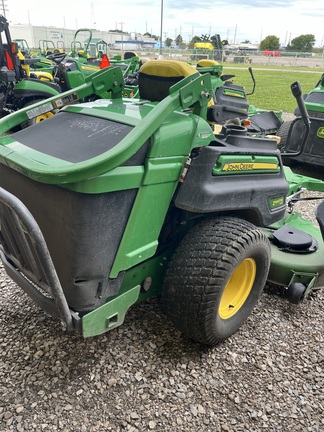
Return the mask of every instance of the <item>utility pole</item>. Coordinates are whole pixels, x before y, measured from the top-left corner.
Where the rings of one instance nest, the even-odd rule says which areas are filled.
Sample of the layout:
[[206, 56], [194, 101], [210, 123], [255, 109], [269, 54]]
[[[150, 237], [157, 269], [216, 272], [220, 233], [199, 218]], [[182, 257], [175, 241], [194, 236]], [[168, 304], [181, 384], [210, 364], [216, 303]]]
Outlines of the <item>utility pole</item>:
[[6, 11], [8, 11], [7, 7], [6, 0], [1, 0], [1, 4], [2, 12], [3, 16], [6, 17]]
[[163, 32], [162, 34], [163, 28], [163, 0], [161, 0], [161, 15], [160, 32], [160, 56], [162, 56], [162, 36]]
[[121, 26], [121, 33], [122, 39], [121, 50], [123, 55], [124, 49], [124, 45], [123, 47], [124, 42], [123, 35], [123, 24], [124, 24], [123, 22], [119, 22], [119, 23]]
[[91, 6], [91, 19], [90, 17], [91, 23], [91, 27], [94, 28], [95, 28], [96, 23], [95, 20], [94, 5], [92, 1]]
[[237, 23], [235, 27], [234, 40], [234, 45], [236, 41], [237, 27]]

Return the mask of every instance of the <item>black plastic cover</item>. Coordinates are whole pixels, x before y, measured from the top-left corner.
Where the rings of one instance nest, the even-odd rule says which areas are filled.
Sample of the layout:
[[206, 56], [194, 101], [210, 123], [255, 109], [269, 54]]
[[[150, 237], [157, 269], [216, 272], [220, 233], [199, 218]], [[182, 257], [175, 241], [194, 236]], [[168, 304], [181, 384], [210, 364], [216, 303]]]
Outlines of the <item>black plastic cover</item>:
[[100, 118], [87, 116], [69, 112], [62, 112], [44, 121], [16, 133], [12, 136], [16, 141], [30, 148], [59, 159], [74, 163], [81, 162], [88, 160], [106, 152], [115, 146], [131, 131], [132, 127], [127, 125]]
[[285, 212], [285, 204], [274, 209], [270, 209], [269, 203], [272, 198], [286, 195], [288, 191], [288, 184], [281, 169], [279, 173], [249, 174], [242, 174], [212, 175], [212, 171], [220, 154], [254, 154], [279, 155], [279, 150], [265, 151], [260, 144], [259, 149], [254, 146], [253, 150], [234, 146], [222, 147], [211, 146], [202, 148], [197, 156], [193, 158], [189, 169], [183, 183], [179, 186], [175, 198], [175, 206], [193, 213], [208, 213], [239, 212], [252, 222], [261, 226], [267, 226], [281, 219]]

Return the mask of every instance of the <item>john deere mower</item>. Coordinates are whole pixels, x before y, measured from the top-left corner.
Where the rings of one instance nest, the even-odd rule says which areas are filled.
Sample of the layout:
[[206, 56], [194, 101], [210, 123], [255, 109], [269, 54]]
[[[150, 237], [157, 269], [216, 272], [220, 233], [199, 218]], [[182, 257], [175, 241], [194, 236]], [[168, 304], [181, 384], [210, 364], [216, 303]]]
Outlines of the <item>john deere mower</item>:
[[[197, 61], [196, 68], [200, 74], [208, 73], [211, 77], [211, 81], [213, 96], [213, 100], [209, 102], [213, 104], [213, 112], [210, 116], [210, 120], [215, 124], [216, 128], [220, 128], [224, 124], [231, 124], [244, 125], [247, 129], [248, 135], [259, 136], [275, 135], [283, 122], [282, 111], [276, 111], [260, 109], [254, 106], [249, 104], [247, 96], [254, 94], [256, 84], [252, 68], [248, 68], [251, 78], [253, 86], [251, 92], [246, 92], [244, 87], [233, 82], [235, 75], [223, 73], [223, 66], [214, 60], [206, 59]], [[125, 96], [139, 96], [138, 87], [139, 70], [125, 77], [126, 86], [124, 92]], [[161, 64], [153, 60], [157, 68]]]
[[[202, 74], [186, 63], [161, 60], [158, 69], [153, 61], [144, 63], [139, 74], [139, 98], [125, 98], [123, 73], [119, 67], [111, 67], [89, 77], [88, 85], [95, 91], [109, 93], [111, 98], [62, 107], [54, 117], [8, 136], [4, 135], [10, 127], [28, 118], [28, 109], [10, 115], [0, 122], [0, 256], [8, 275], [46, 312], [59, 318], [67, 330], [79, 332], [85, 337], [98, 335], [122, 325], [128, 309], [137, 302], [159, 294], [166, 316], [188, 337], [202, 344], [213, 345], [233, 334], [251, 314], [267, 280], [283, 286], [289, 300], [296, 304], [323, 284], [324, 250], [321, 231], [292, 210], [292, 205], [305, 186], [324, 192], [324, 182], [294, 175], [289, 168], [285, 169], [276, 142], [272, 139], [248, 136], [246, 128], [236, 125], [224, 125], [220, 133], [215, 135], [209, 122], [213, 119], [211, 75]], [[74, 89], [50, 98], [46, 103], [58, 108], [60, 99], [73, 99]], [[319, 205], [317, 215], [320, 226], [324, 226], [323, 204]], [[294, 89], [298, 102], [302, 103], [300, 88], [296, 82]], [[41, 109], [42, 101], [29, 109]]]
[[[281, 152], [293, 154], [286, 158], [289, 163], [304, 163], [317, 166], [324, 166], [324, 73], [313, 90], [304, 95], [305, 105], [310, 119], [307, 131], [296, 119], [284, 122], [278, 131], [278, 135], [281, 139], [280, 146]], [[295, 116], [300, 116], [300, 110], [298, 106], [295, 110]], [[306, 136], [306, 141], [303, 146], [303, 142]]]

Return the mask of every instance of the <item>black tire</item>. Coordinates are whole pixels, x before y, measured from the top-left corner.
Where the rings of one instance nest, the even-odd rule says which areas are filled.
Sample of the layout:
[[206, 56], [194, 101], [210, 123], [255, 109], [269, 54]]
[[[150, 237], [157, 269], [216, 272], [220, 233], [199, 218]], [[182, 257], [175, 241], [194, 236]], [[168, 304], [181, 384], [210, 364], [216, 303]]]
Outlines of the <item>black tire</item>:
[[235, 332], [250, 315], [262, 292], [266, 281], [270, 265], [270, 247], [269, 242], [265, 235], [252, 224], [237, 218], [230, 217], [213, 219], [209, 219], [194, 226], [182, 240], [170, 261], [165, 277], [162, 293], [162, 305], [167, 315], [176, 327], [190, 338], [200, 343], [208, 345], [214, 345], [227, 338]]
[[282, 152], [285, 150], [288, 136], [290, 130], [292, 125], [292, 121], [286, 121], [282, 123], [277, 133], [277, 134], [280, 138], [281, 139], [279, 145], [278, 144], [278, 149]]
[[306, 289], [305, 285], [302, 285], [304, 284], [297, 282], [295, 282], [290, 285], [289, 286], [286, 293], [286, 296], [289, 302], [294, 304], [298, 304], [303, 301], [305, 295]]

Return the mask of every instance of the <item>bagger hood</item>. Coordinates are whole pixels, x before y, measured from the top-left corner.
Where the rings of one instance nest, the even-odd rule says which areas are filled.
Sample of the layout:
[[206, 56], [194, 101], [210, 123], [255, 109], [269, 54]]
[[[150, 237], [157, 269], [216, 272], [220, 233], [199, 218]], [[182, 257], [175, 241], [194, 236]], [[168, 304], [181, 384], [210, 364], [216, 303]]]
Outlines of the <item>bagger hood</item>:
[[[22, 130], [10, 136], [2, 137], [0, 148], [0, 161], [28, 177], [39, 182], [65, 185], [85, 180], [108, 172], [125, 165], [143, 165], [145, 158], [152, 156], [148, 149], [157, 132], [162, 128], [170, 131], [170, 143], [173, 147], [173, 156], [180, 156], [186, 152], [182, 146], [175, 147], [177, 133], [180, 129], [187, 137], [187, 145], [194, 141], [192, 132], [197, 130], [197, 125], [201, 123], [212, 139], [212, 133], [208, 124], [204, 122], [199, 122], [199, 118], [190, 112], [173, 111], [162, 117], [158, 106], [150, 103], [144, 104], [129, 99], [129, 104], [119, 100], [100, 100], [88, 103], [68, 106], [56, 115], [31, 127]], [[195, 133], [195, 140], [202, 145], [206, 145], [206, 140], [198, 138]]]

